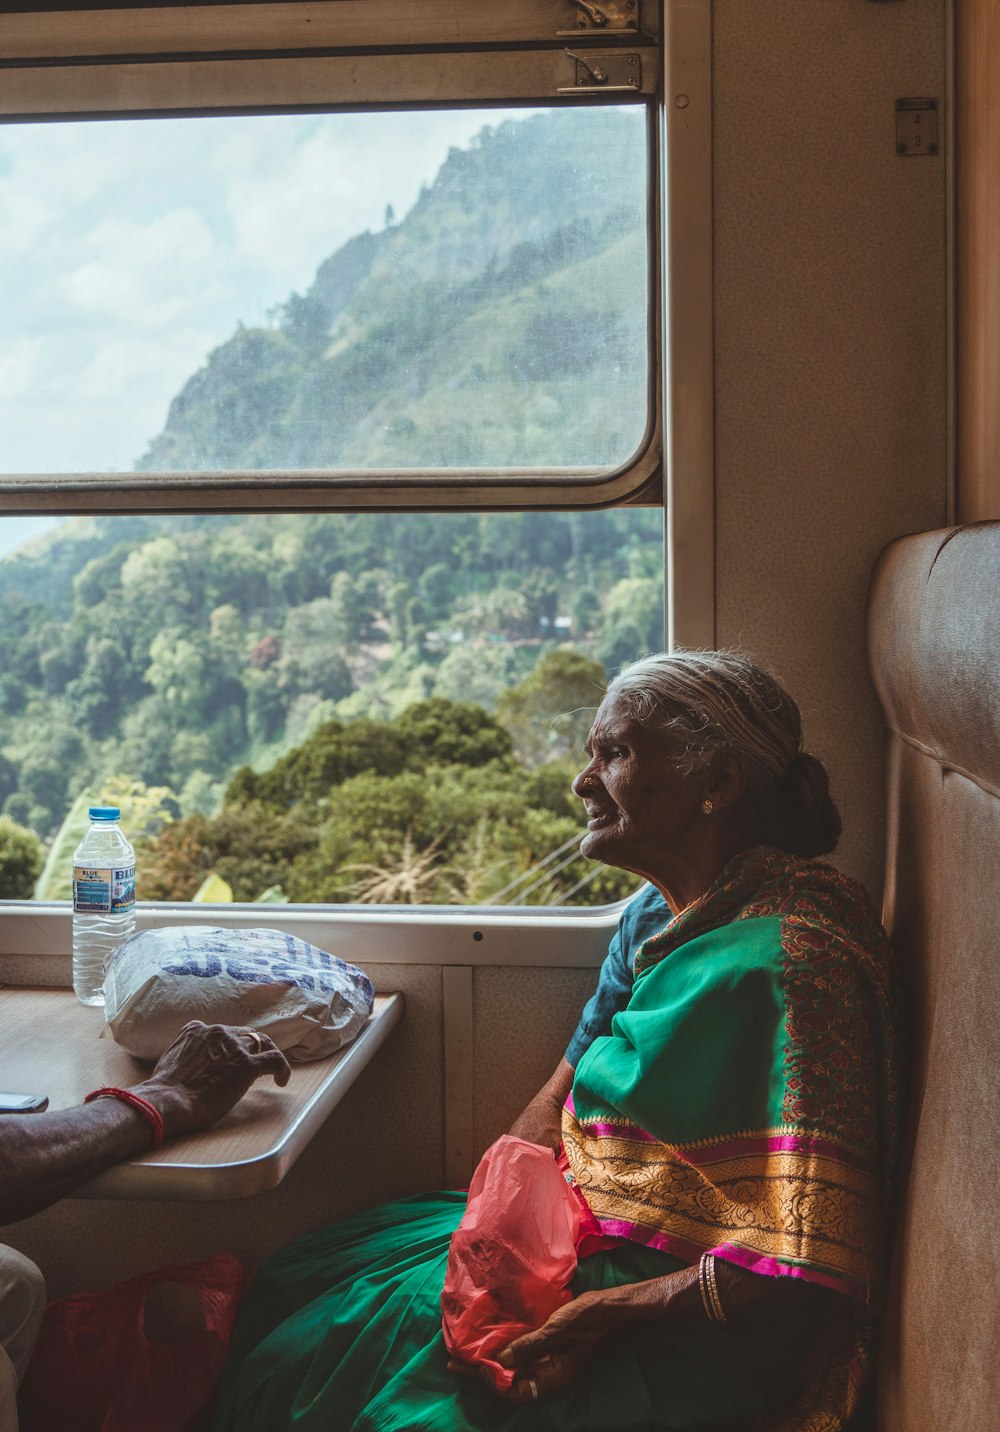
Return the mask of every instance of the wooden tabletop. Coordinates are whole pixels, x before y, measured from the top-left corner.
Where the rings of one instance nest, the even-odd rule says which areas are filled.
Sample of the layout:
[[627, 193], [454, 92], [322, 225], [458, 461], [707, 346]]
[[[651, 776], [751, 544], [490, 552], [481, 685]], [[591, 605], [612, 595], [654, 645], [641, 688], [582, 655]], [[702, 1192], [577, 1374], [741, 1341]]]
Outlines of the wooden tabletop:
[[[376, 995], [373, 1014], [357, 1038], [346, 1048], [323, 1060], [293, 1064], [290, 1082], [283, 1090], [269, 1077], [260, 1079], [226, 1117], [210, 1130], [169, 1141], [156, 1150], [105, 1171], [75, 1195], [80, 1197], [188, 1200], [230, 1199], [262, 1192], [279, 1184], [305, 1147], [399, 1021], [404, 1008], [401, 994]], [[102, 1010], [81, 1005], [69, 989], [0, 988], [0, 1090], [46, 1094], [52, 1110], [75, 1106], [95, 1087], [134, 1085], [147, 1076], [150, 1067], [122, 1050], [105, 1030]], [[4, 1115], [26, 1119], [33, 1115]]]

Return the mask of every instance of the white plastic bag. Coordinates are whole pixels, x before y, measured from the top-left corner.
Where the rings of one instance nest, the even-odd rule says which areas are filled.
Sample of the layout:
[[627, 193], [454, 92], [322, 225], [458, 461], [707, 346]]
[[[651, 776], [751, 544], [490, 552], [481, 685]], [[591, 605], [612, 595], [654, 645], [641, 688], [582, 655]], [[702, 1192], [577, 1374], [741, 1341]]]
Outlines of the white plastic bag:
[[293, 936], [270, 929], [233, 930], [192, 926], [140, 931], [122, 943], [113, 954], [105, 978], [105, 1016], [113, 1039], [137, 1058], [156, 1060], [190, 1019], [250, 1027], [267, 1034], [291, 1060], [306, 1061], [326, 1057], [355, 1038], [372, 1011], [375, 988], [363, 971]]

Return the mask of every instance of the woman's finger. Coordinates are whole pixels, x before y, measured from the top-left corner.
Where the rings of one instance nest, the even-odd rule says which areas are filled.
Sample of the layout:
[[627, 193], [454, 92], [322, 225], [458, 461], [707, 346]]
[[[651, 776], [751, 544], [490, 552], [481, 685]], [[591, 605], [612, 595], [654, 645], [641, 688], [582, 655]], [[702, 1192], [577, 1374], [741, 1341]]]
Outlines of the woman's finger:
[[514, 1369], [524, 1367], [533, 1363], [539, 1356], [544, 1354], [547, 1339], [544, 1328], [524, 1335], [516, 1339], [498, 1354], [497, 1359], [501, 1366]]
[[542, 1359], [530, 1369], [516, 1378], [511, 1391], [515, 1399], [520, 1403], [546, 1398], [565, 1389], [581, 1372], [581, 1365], [571, 1357], [547, 1357]]
[[522, 1368], [567, 1346], [572, 1347], [578, 1336], [575, 1320], [567, 1320], [557, 1312], [541, 1328], [522, 1335], [502, 1350], [497, 1359], [503, 1367]]

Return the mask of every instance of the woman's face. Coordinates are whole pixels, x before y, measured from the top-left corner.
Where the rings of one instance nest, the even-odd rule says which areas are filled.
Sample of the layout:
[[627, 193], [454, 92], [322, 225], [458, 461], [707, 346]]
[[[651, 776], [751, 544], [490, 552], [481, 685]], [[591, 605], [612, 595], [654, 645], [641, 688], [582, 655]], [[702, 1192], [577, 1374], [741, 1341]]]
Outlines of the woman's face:
[[585, 747], [592, 759], [573, 782], [572, 791], [583, 800], [588, 816], [588, 830], [581, 844], [581, 852], [589, 858], [654, 878], [684, 851], [686, 835], [702, 816], [698, 780], [677, 773], [663, 738], [647, 731], [628, 716], [619, 697], [610, 697], [600, 706]]

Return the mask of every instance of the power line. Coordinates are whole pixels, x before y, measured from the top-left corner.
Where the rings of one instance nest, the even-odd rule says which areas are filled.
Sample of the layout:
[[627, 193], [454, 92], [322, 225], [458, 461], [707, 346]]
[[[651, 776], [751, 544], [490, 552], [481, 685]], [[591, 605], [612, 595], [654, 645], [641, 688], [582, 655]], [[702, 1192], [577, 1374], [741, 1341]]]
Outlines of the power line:
[[[577, 832], [559, 846], [492, 895], [479, 902], [483, 904], [495, 904], [500, 902], [501, 898], [520, 885], [561, 855], [572, 846], [578, 846], [583, 833]], [[560, 870], [572, 861], [563, 863], [559, 868]], [[549, 873], [556, 874], [558, 870]]]
[[522, 903], [527, 895], [556, 876], [577, 860], [579, 852], [575, 849], [571, 854], [550, 870], [545, 872], [531, 884], [523, 889], [512, 899], [507, 902], [510, 904]]
[[593, 869], [589, 870], [582, 879], [565, 892], [561, 892], [559, 903], [566, 903], [570, 897], [589, 884], [601, 873], [603, 867], [599, 864], [596, 864]]

